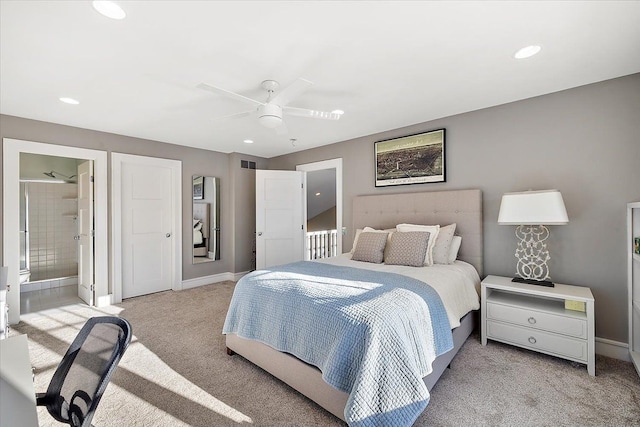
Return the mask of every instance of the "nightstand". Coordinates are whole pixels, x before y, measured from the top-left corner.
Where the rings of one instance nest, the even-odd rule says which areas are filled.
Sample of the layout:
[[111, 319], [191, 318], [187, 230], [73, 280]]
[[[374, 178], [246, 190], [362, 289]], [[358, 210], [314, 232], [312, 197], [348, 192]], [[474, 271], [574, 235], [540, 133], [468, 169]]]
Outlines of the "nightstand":
[[[490, 275], [483, 280], [481, 286], [481, 345], [487, 345], [487, 339], [494, 340], [585, 364], [590, 375], [595, 375], [595, 349], [594, 298], [589, 288], [585, 287], [557, 284], [553, 288], [512, 282], [510, 277], [504, 277]], [[584, 304], [585, 312], [565, 309], [565, 299]]]

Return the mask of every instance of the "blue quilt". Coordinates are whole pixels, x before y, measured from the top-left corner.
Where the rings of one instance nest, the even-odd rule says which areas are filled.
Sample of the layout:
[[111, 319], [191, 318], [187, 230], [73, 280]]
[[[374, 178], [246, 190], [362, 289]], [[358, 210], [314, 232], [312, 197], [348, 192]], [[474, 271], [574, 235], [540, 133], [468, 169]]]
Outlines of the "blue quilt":
[[259, 341], [281, 351], [289, 353], [306, 362], [319, 368], [325, 381], [334, 387], [349, 394], [344, 416], [350, 426], [411, 426], [429, 403], [429, 394], [422, 378], [431, 372], [431, 365], [435, 357], [453, 348], [453, 339], [444, 305], [435, 290], [419, 280], [400, 275], [314, 262], [298, 262], [247, 274], [237, 283], [223, 329], [223, 334], [234, 333], [241, 337]]

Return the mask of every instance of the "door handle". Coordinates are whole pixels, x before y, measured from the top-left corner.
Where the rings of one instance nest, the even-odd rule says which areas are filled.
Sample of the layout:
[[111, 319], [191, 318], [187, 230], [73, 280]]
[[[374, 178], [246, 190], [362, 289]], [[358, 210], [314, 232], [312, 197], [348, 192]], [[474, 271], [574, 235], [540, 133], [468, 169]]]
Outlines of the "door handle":
[[263, 233], [261, 232], [257, 232], [258, 237], [259, 236], [262, 236]]
[[171, 237], [171, 233], [166, 233], [166, 238], [167, 238]]

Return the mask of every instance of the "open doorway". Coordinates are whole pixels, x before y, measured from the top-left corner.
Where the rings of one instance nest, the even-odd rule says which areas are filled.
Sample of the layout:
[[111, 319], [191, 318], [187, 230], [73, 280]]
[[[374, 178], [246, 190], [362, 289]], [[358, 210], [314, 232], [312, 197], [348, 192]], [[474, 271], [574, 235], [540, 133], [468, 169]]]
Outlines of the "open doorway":
[[[9, 323], [14, 324], [19, 322], [21, 313], [20, 270], [26, 265], [21, 263], [22, 254], [26, 257], [27, 252], [21, 250], [21, 243], [27, 240], [22, 238], [20, 209], [21, 201], [21, 174], [20, 159], [22, 154], [48, 156], [75, 160], [80, 159], [92, 162], [94, 167], [95, 191], [95, 213], [92, 217], [95, 242], [92, 246], [95, 252], [95, 272], [92, 272], [95, 298], [94, 305], [102, 306], [110, 304], [108, 276], [107, 203], [107, 152], [4, 138], [3, 143], [3, 264], [8, 267], [8, 283], [11, 287], [7, 295], [9, 310]], [[56, 169], [38, 171], [45, 179], [71, 180], [72, 172], [59, 170], [60, 166]], [[55, 249], [53, 254], [44, 254], [45, 267], [47, 259], [55, 256]], [[72, 210], [63, 212], [60, 204], [60, 215], [71, 214]], [[70, 198], [64, 202], [72, 204], [72, 196], [65, 196]], [[23, 282], [27, 278], [23, 272]], [[31, 262], [31, 253], [28, 260]], [[47, 230], [47, 236], [51, 233]]]
[[[20, 278], [19, 285], [21, 313], [26, 314], [83, 302], [91, 304], [91, 297], [83, 292], [84, 299], [79, 299], [79, 270], [92, 270], [94, 260], [79, 256], [80, 243], [80, 226], [78, 206], [79, 193], [78, 172], [80, 166], [88, 160], [27, 153], [20, 153], [20, 227]], [[79, 260], [91, 265], [79, 266]]]
[[307, 217], [305, 243], [305, 259], [309, 260], [325, 258], [336, 256], [342, 254], [342, 158], [323, 161], [296, 166], [296, 170], [306, 172], [306, 195]]

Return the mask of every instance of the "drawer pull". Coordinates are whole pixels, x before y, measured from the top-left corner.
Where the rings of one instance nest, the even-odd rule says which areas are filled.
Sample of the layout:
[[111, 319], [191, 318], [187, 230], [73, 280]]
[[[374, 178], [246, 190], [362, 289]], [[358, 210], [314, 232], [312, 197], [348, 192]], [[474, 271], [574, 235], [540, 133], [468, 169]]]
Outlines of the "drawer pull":
[[536, 319], [533, 317], [529, 317], [528, 320], [529, 323], [532, 324], [536, 324]]
[[529, 337], [528, 340], [531, 344], [535, 344], [536, 343], [536, 339], [533, 337]]

